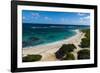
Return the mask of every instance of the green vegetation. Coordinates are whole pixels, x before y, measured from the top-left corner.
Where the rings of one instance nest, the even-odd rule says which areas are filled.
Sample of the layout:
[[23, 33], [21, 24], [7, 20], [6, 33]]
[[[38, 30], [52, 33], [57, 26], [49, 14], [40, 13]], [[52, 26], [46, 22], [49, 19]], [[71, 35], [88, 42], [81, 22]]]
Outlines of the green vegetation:
[[41, 60], [42, 56], [40, 55], [28, 55], [24, 57], [23, 57], [22, 61], [25, 62], [33, 62]]
[[85, 50], [81, 50], [77, 53], [78, 55], [78, 59], [90, 59], [90, 50], [84, 49]]
[[73, 54], [71, 53], [66, 53], [66, 56], [62, 59], [65, 60], [75, 60], [75, 58]]
[[81, 30], [84, 34], [85, 32], [85, 38], [81, 39], [81, 44], [80, 42], [81, 45], [79, 46], [83, 48], [90, 47], [90, 29], [83, 29], [85, 30]]
[[55, 53], [57, 59], [63, 59], [65, 55], [66, 57], [66, 53], [72, 52], [75, 48], [76, 48], [74, 44], [63, 44], [61, 48]]
[[60, 48], [64, 53], [68, 52], [71, 52], [76, 48], [74, 44], [62, 44], [64, 45]]

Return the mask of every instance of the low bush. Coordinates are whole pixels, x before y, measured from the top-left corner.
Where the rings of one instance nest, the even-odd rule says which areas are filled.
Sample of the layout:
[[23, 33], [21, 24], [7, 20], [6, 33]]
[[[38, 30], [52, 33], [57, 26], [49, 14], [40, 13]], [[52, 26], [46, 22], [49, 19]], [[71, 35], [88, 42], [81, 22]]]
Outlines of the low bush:
[[61, 48], [55, 53], [57, 59], [62, 59], [66, 54], [67, 53], [71, 52], [77, 47], [73, 44], [63, 44]]
[[90, 59], [90, 50], [84, 49], [86, 50], [81, 50], [77, 53], [78, 55], [78, 59]]
[[82, 39], [81, 40], [80, 47], [84, 48], [89, 47], [90, 47], [90, 29], [83, 29], [85, 30], [81, 30], [84, 34], [85, 32], [85, 37]]
[[40, 55], [28, 55], [24, 57], [23, 57], [22, 61], [25, 62], [32, 62], [41, 60], [42, 56]]
[[66, 53], [66, 56], [62, 59], [65, 60], [75, 60], [75, 58], [73, 54], [71, 53]]
[[81, 44], [82, 49], [83, 48], [88, 47], [90, 47], [90, 40], [86, 38], [83, 38]]

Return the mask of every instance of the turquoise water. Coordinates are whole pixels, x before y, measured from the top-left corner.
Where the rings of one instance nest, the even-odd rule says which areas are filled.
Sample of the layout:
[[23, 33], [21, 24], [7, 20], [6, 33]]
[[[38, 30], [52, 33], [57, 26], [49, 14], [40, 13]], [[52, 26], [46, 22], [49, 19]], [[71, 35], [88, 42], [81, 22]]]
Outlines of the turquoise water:
[[88, 26], [84, 26], [80, 25], [82, 26], [77, 25], [79, 26], [73, 25], [61, 25], [63, 26], [59, 25], [56, 25], [44, 24], [45, 25], [41, 24], [31, 24], [23, 23], [23, 30], [22, 34], [23, 32], [22, 39], [22, 47], [27, 47], [34, 46], [42, 44], [50, 43], [65, 39], [69, 38], [70, 37], [75, 35], [77, 33], [73, 30], [80, 29], [84, 29], [90, 27]]

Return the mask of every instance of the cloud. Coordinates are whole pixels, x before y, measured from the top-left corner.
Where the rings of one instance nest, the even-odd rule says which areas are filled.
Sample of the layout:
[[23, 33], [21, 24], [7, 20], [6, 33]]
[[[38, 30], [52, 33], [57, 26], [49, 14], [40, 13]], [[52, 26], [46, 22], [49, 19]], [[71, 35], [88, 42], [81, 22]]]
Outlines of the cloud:
[[80, 17], [80, 21], [82, 21], [82, 22], [86, 20], [90, 20], [90, 15], [88, 15], [85, 13], [80, 13], [76, 14]]
[[23, 16], [22, 19], [25, 20], [27, 18]]
[[29, 18], [25, 16], [22, 17], [22, 18], [24, 21], [29, 20]]
[[51, 20], [51, 18], [46, 16], [44, 16], [44, 19], [47, 20]]
[[79, 22], [82, 22], [80, 23], [84, 22], [84, 19], [82, 18], [81, 17]]
[[87, 16], [82, 19], [90, 19], [90, 16]]
[[84, 16], [86, 17], [81, 17], [80, 20], [90, 20], [90, 16]]
[[63, 23], [67, 23], [69, 21], [65, 18], [61, 18], [61, 22]]
[[40, 14], [38, 13], [32, 13], [32, 18], [35, 18], [36, 19], [40, 17]]
[[79, 16], [84, 16], [86, 14], [82, 13], [78, 13]]
[[84, 16], [86, 17], [81, 17], [79, 21], [79, 23], [84, 24], [89, 24], [90, 20], [90, 16]]
[[47, 20], [50, 18], [46, 16], [43, 18]]

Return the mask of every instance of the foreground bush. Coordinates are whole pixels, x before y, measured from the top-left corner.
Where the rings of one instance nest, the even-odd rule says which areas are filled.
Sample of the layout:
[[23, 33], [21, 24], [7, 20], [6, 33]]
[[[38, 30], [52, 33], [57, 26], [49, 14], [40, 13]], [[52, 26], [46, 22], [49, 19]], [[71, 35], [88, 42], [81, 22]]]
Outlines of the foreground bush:
[[22, 61], [25, 62], [32, 62], [41, 60], [42, 56], [40, 55], [28, 55], [24, 57], [23, 57]]
[[67, 53], [65, 57], [64, 56], [63, 60], [75, 60], [75, 58], [73, 54], [71, 53]]
[[77, 53], [78, 55], [78, 59], [90, 59], [90, 50], [88, 50], [84, 49], [86, 50], [81, 50]]
[[76, 48], [74, 44], [63, 44], [61, 48], [55, 53], [57, 59], [63, 59], [63, 58], [66, 54], [67, 53], [71, 52]]

